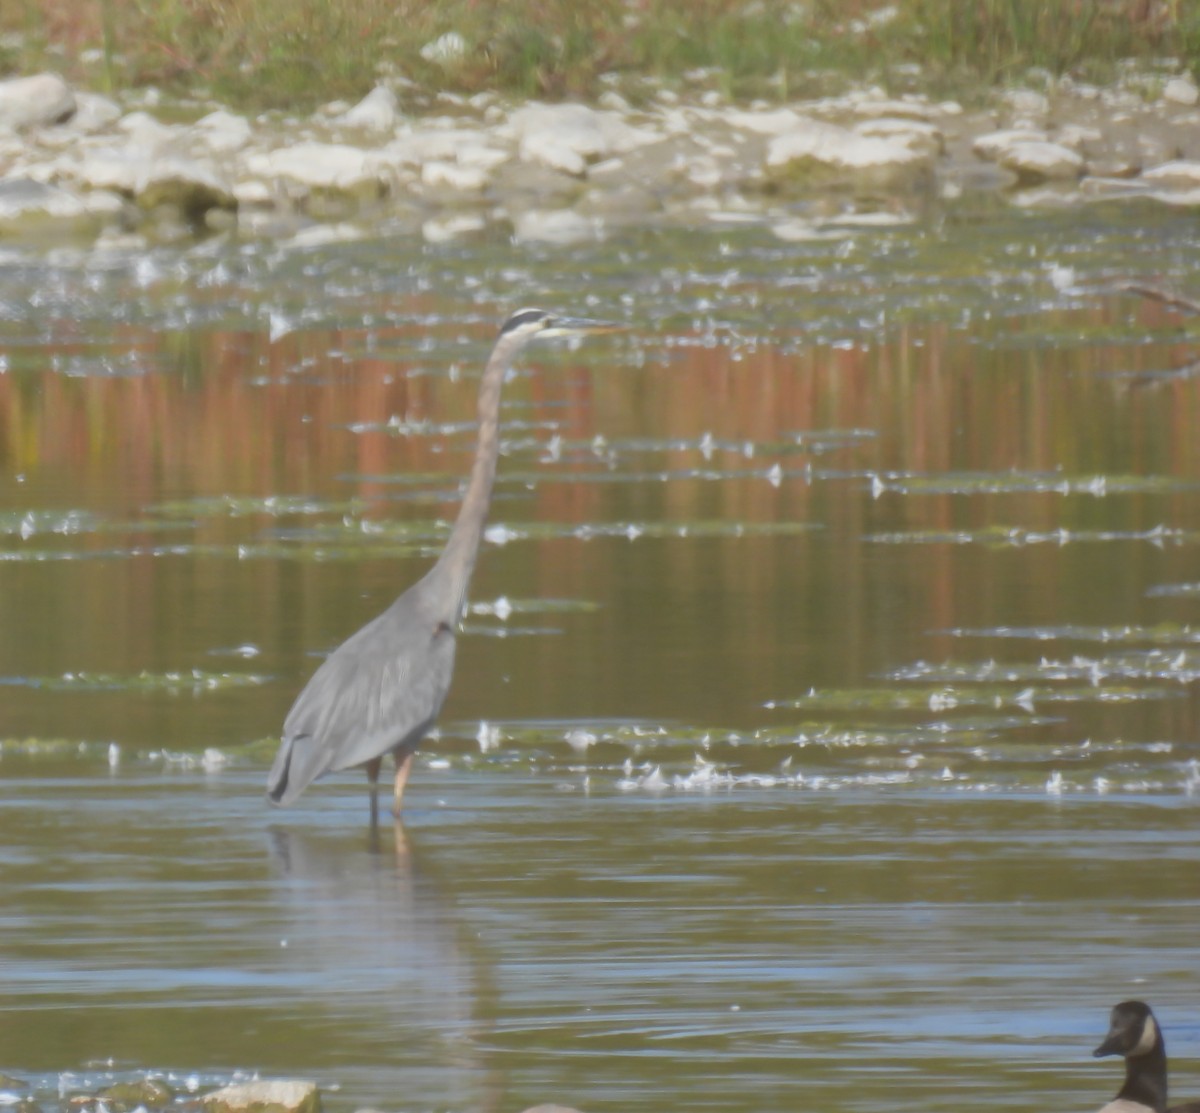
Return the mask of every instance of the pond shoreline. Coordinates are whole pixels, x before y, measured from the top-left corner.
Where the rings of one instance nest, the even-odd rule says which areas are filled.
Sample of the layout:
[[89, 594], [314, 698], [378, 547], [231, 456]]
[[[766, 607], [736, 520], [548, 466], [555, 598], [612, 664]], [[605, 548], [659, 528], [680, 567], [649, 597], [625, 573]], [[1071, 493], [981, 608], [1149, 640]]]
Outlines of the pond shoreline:
[[495, 95], [436, 95], [423, 115], [405, 115], [395, 89], [381, 84], [358, 104], [330, 103], [309, 117], [243, 116], [217, 105], [190, 108], [191, 122], [175, 122], [182, 110], [146, 93], [120, 101], [73, 89], [53, 73], [0, 81], [0, 239], [27, 247], [71, 242], [104, 250], [129, 250], [223, 234], [302, 247], [390, 233], [418, 235], [433, 245], [500, 229], [519, 241], [564, 245], [601, 239], [623, 228], [763, 225], [783, 241], [836, 238], [854, 227], [909, 224], [935, 206], [986, 193], [1021, 207], [1079, 205], [1100, 200], [1146, 198], [1172, 206], [1200, 207], [1200, 91], [1188, 77], [1097, 87], [1062, 79], [1045, 89], [1004, 90], [979, 110], [917, 94], [893, 97], [871, 86], [836, 97], [734, 106], [713, 89], [686, 99], [664, 88], [646, 105], [634, 106], [612, 89], [595, 105], [507, 101]]

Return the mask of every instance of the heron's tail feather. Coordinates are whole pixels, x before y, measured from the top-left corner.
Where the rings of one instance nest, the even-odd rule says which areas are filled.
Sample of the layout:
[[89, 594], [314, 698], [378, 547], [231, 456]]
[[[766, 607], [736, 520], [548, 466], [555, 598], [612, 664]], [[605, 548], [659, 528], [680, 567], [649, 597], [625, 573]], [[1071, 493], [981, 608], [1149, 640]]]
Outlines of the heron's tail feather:
[[286, 726], [280, 748], [267, 779], [267, 795], [272, 802], [281, 806], [287, 806], [294, 802], [313, 781], [324, 775], [329, 769], [327, 756], [309, 733], [287, 733]]
[[291, 798], [284, 800], [287, 795], [293, 746], [293, 737], [284, 737], [279, 750], [267, 779], [267, 796], [273, 804], [278, 805], [291, 802]]

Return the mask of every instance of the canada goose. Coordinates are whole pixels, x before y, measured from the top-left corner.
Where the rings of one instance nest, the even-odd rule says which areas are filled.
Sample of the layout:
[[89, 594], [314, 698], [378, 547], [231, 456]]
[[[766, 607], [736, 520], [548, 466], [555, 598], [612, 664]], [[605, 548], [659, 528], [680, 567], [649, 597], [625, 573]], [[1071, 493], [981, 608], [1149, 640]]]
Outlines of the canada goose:
[[1126, 1072], [1125, 1082], [1113, 1101], [1104, 1106], [1100, 1113], [1200, 1113], [1200, 1101], [1168, 1107], [1167, 1065], [1164, 1039], [1159, 1026], [1149, 1006], [1140, 1001], [1132, 1000], [1119, 1003], [1112, 1009], [1108, 1034], [1093, 1054], [1096, 1058], [1119, 1054], [1125, 1058]]

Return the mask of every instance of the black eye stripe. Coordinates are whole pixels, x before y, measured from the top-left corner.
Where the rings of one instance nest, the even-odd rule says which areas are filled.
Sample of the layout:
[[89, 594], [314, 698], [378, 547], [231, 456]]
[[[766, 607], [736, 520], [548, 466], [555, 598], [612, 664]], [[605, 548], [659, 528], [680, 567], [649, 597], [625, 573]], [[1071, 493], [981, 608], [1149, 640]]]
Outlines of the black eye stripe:
[[517, 311], [506, 321], [501, 330], [502, 333], [511, 331], [522, 326], [539, 322], [548, 318], [549, 314], [539, 309], [523, 309]]

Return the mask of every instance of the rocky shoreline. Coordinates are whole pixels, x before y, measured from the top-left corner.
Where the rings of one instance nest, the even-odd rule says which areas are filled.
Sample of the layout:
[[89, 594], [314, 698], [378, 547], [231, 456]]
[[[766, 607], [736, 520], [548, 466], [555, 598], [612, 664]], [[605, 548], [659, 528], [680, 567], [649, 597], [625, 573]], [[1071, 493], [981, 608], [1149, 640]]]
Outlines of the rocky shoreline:
[[[148, 1073], [142, 1077], [115, 1083], [93, 1091], [60, 1085], [58, 1101], [51, 1104], [63, 1113], [211, 1113], [321, 1113], [323, 1107], [321, 1091], [313, 1081], [284, 1079], [258, 1079], [235, 1081], [201, 1094], [190, 1085], [180, 1090], [155, 1074]], [[14, 1113], [45, 1113], [44, 1095], [34, 1094], [28, 1082], [0, 1073], [0, 1094]], [[523, 1113], [579, 1113], [576, 1109], [556, 1104], [540, 1104], [526, 1109]], [[379, 1113], [368, 1108], [359, 1113]], [[198, 1079], [191, 1082], [198, 1088]]]
[[54, 73], [0, 81], [0, 239], [26, 243], [65, 238], [102, 248], [130, 248], [230, 232], [244, 239], [316, 244], [389, 231], [415, 233], [434, 244], [501, 227], [519, 241], [580, 243], [628, 226], [763, 225], [784, 241], [837, 235], [847, 224], [904, 223], [929, 203], [990, 190], [1017, 205], [1068, 204], [1115, 198], [1148, 198], [1167, 205], [1200, 206], [1200, 91], [1190, 77], [1131, 74], [1117, 86], [1097, 88], [1063, 79], [1035, 89], [1000, 91], [984, 109], [872, 89], [792, 104], [733, 106], [711, 88], [686, 98], [663, 88], [636, 107], [612, 89], [595, 105], [506, 102], [494, 95], [428, 97], [419, 115], [401, 111], [403, 87], [379, 85], [357, 105], [330, 104], [309, 118], [240, 115], [220, 107], [190, 105], [190, 122], [173, 122], [185, 109], [161, 104], [152, 91], [126, 103], [73, 89]]

